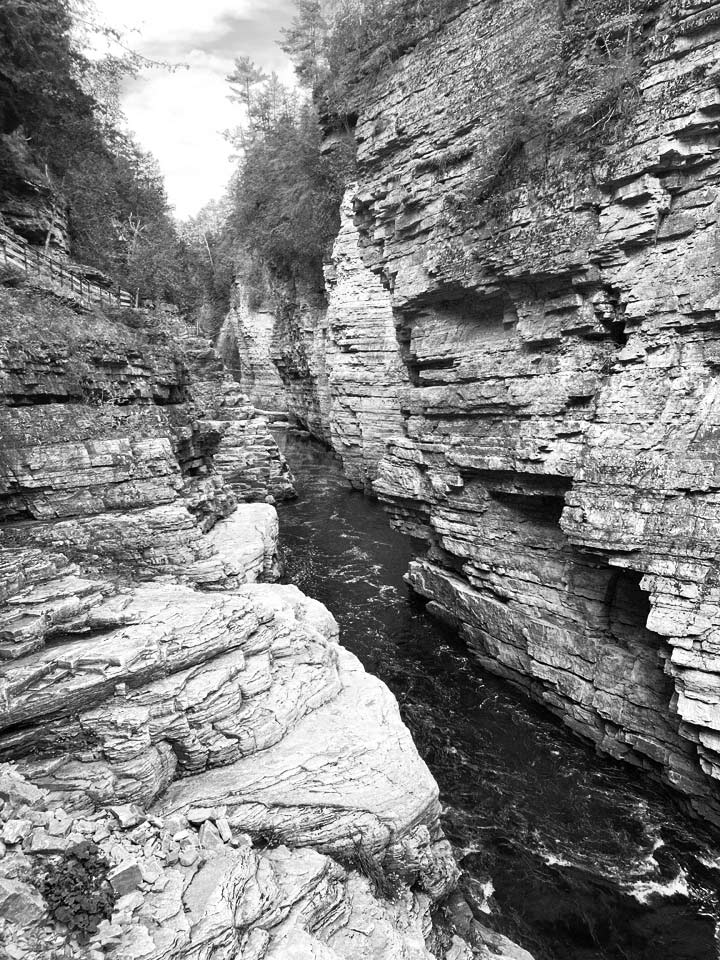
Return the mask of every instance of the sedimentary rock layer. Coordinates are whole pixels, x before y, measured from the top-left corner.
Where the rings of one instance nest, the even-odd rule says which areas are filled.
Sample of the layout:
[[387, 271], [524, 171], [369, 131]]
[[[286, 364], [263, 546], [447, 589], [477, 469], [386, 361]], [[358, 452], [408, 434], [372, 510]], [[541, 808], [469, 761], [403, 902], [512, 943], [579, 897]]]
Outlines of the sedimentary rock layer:
[[[213, 349], [167, 318], [139, 314], [109, 318], [76, 310], [53, 296], [29, 291], [4, 296], [6, 338], [0, 356], [1, 505], [0, 590], [0, 949], [16, 958], [105, 957], [127, 960], [274, 958], [472, 960], [473, 950], [451, 929], [434, 929], [431, 907], [453, 889], [459, 872], [440, 828], [437, 785], [417, 753], [391, 693], [338, 644], [338, 627], [328, 610], [293, 587], [276, 585], [278, 525], [273, 499], [292, 494], [292, 479], [267, 427], [222, 368]], [[498, 956], [525, 955], [475, 923], [467, 931], [477, 943], [495, 944]]]
[[[362, 117], [359, 129], [362, 182], [357, 199], [366, 263], [389, 279], [403, 355], [414, 383], [400, 399], [406, 426], [383, 462], [376, 488], [402, 527], [428, 539], [429, 555], [412, 566], [408, 580], [442, 614], [457, 623], [482, 662], [525, 687], [606, 752], [643, 766], [679, 790], [701, 816], [720, 823], [720, 675], [717, 658], [717, 458], [713, 451], [718, 305], [713, 266], [718, 217], [720, 95], [715, 78], [720, 10], [714, 3], [644, 4], [634, 14], [638, 40], [632, 96], [595, 120], [582, 120], [587, 104], [556, 69], [556, 12], [519, 1], [509, 5], [473, 4], [443, 35], [403, 61]], [[512, 152], [492, 168], [493, 185], [473, 181], [488, 168], [488, 152], [511, 124], [518, 96], [538, 117], [576, 110], [577, 129], [515, 131]], [[495, 77], [501, 61], [512, 88], [499, 88]]]
[[[409, 571], [409, 581], [437, 613], [456, 624], [483, 663], [523, 687], [601, 749], [641, 767], [675, 788], [699, 815], [720, 825], [720, 669], [719, 650], [717, 392], [719, 310], [716, 262], [720, 168], [720, 4], [702, 0], [555, 4], [470, 0], [456, 17], [364, 86], [357, 129], [358, 177], [328, 276], [328, 307], [309, 322], [277, 322], [276, 348], [285, 358], [309, 354], [324, 378], [313, 400], [324, 416], [305, 418], [311, 429], [336, 446], [354, 483], [374, 486], [399, 528], [426, 541], [427, 553]], [[279, 367], [286, 383], [303, 372], [286, 361]]]

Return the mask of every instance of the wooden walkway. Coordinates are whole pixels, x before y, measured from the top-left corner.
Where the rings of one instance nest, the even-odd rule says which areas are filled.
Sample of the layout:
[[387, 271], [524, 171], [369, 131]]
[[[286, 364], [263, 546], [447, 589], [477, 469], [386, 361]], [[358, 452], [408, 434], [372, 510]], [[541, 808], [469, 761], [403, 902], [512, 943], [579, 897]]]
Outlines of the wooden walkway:
[[136, 303], [133, 295], [117, 286], [110, 287], [90, 281], [76, 268], [64, 261], [46, 254], [4, 226], [0, 225], [0, 262], [23, 271], [26, 275], [47, 281], [68, 291], [87, 303], [102, 303], [134, 308]]

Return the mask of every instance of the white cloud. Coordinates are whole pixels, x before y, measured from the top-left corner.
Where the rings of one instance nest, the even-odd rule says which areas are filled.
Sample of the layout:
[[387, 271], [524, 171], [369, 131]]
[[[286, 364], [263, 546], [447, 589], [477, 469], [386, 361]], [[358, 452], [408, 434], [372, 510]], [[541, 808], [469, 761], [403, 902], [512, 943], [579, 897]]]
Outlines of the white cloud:
[[227, 99], [228, 88], [223, 78], [231, 71], [236, 56], [249, 55], [267, 71], [276, 70], [285, 82], [292, 82], [292, 68], [276, 42], [283, 27], [288, 25], [295, 11], [292, 0], [116, 0], [94, 0], [100, 15], [110, 26], [127, 31], [129, 45], [144, 56], [189, 66], [171, 73], [158, 69], [149, 69], [127, 84], [123, 98], [123, 110], [141, 145], [156, 155], [165, 176], [169, 198], [180, 217], [196, 213], [206, 202], [221, 195], [231, 172], [230, 149], [221, 132], [238, 124], [239, 108]]

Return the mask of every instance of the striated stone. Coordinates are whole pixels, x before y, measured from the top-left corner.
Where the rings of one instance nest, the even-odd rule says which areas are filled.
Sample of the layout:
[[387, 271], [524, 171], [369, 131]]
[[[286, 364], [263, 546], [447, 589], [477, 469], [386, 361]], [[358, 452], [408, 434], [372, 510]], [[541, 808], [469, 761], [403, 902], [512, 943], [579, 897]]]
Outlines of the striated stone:
[[144, 818], [144, 814], [141, 808], [134, 804], [126, 804], [124, 805], [116, 805], [108, 807], [109, 812], [111, 812], [123, 829], [129, 829], [136, 826], [142, 822]]
[[142, 881], [142, 874], [139, 866], [137, 862], [133, 860], [127, 860], [114, 867], [108, 874], [108, 879], [115, 892], [118, 897], [123, 897], [133, 892]]
[[24, 846], [26, 851], [33, 854], [43, 854], [47, 855], [64, 853], [69, 844], [68, 840], [62, 836], [54, 836], [47, 831], [42, 829], [36, 829], [31, 834], [28, 841]]
[[[481, 663], [540, 700], [581, 736], [672, 787], [698, 816], [720, 826], [720, 666], [716, 543], [720, 524], [717, 442], [718, 297], [714, 239], [720, 218], [717, 88], [713, 65], [719, 52], [714, 5], [663, 2], [633, 7], [639, 43], [631, 68], [636, 97], [604, 115], [597, 82], [578, 88], [561, 68], [576, 5], [471, 0], [443, 27], [358, 88], [357, 181], [343, 206], [343, 223], [326, 280], [327, 308], [302, 288], [280, 289], [270, 352], [285, 384], [288, 408], [316, 437], [333, 444], [354, 484], [373, 487], [399, 529], [423, 542], [426, 549], [409, 570], [408, 582], [438, 616], [456, 626]], [[594, 69], [594, 56], [581, 51], [572, 63], [579, 72]], [[235, 320], [239, 341], [256, 321], [248, 312]]]
[[17, 924], [28, 925], [42, 916], [45, 910], [41, 896], [27, 883], [17, 880], [0, 877], [0, 916]]
[[5, 844], [15, 845], [25, 839], [32, 831], [33, 825], [31, 821], [27, 819], [10, 819], [5, 822], [2, 829], [2, 839]]
[[[0, 431], [7, 456], [0, 465], [0, 512], [4, 536], [0, 554], [0, 760], [0, 791], [2, 828], [17, 849], [3, 855], [3, 883], [28, 883], [30, 901], [7, 921], [12, 942], [51, 955], [68, 939], [52, 917], [35, 913], [34, 869], [91, 838], [108, 864], [116, 910], [81, 952], [117, 960], [218, 956], [288, 957], [296, 947], [313, 956], [429, 959], [433, 904], [458, 877], [439, 826], [438, 788], [417, 753], [388, 690], [338, 645], [338, 627], [328, 610], [293, 587], [266, 582], [277, 578], [277, 517], [269, 500], [292, 494], [292, 479], [268, 427], [224, 370], [212, 345], [165, 318], [133, 313], [133, 325], [92, 312], [81, 317], [53, 298], [51, 330], [30, 292], [23, 307], [0, 292], [4, 307], [23, 309], [22, 344], [5, 331], [0, 337]], [[357, 847], [398, 880], [398, 902], [385, 901], [366, 877], [335, 862], [323, 850], [363, 866]], [[70, 345], [56, 338], [70, 331]]]

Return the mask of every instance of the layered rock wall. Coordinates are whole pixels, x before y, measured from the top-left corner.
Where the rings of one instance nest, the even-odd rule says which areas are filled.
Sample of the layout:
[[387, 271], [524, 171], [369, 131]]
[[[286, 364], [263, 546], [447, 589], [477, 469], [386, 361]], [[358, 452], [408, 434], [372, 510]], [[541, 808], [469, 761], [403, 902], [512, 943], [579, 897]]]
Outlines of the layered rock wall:
[[[716, 456], [712, 453], [719, 292], [713, 267], [717, 237], [720, 94], [714, 72], [720, 36], [720, 7], [711, 3], [643, 4], [636, 10], [637, 59], [610, 109], [557, 72], [557, 31], [568, 30], [552, 4], [474, 4], [418, 55], [406, 57], [362, 117], [358, 131], [363, 178], [357, 200], [365, 263], [386, 277], [398, 321], [399, 347], [414, 383], [401, 398], [405, 429], [389, 447], [375, 487], [401, 527], [428, 540], [428, 554], [412, 566], [408, 579], [438, 613], [456, 623], [483, 663], [521, 685], [605, 751], [646, 768], [679, 790], [702, 816], [719, 823], [720, 678], [717, 657]], [[507, 141], [519, 101], [531, 115], [554, 118], [554, 128], [515, 130], [499, 165], [490, 150]]]
[[483, 664], [521, 686], [603, 750], [638, 766], [675, 788], [697, 814], [720, 824], [720, 693], [718, 560], [717, 349], [720, 304], [717, 272], [720, 160], [720, 5], [707, 0], [583, 3], [469, 0], [463, 12], [382, 73], [366, 97], [357, 127], [358, 177], [328, 275], [328, 308], [313, 324], [275, 325], [285, 357], [312, 344], [314, 364], [324, 378], [300, 378], [322, 417], [314, 432], [335, 444], [354, 483], [373, 486], [399, 528], [426, 541], [428, 551], [411, 566], [408, 580], [437, 614], [457, 625]]
[[347, 191], [341, 209], [341, 227], [325, 272], [325, 301], [302, 294], [301, 285], [274, 286], [275, 310], [249, 311], [246, 297], [239, 293], [239, 302], [226, 319], [218, 339], [219, 352], [230, 359], [236, 357], [235, 376], [256, 404], [279, 403], [278, 393], [293, 420], [309, 430], [315, 437], [332, 446], [342, 460], [345, 473], [353, 485], [369, 493], [388, 440], [402, 431], [403, 422], [397, 393], [411, 381], [398, 349], [392, 304], [380, 278], [364, 265], [358, 247], [359, 235], [352, 212], [357, 188], [352, 185]]
[[[0, 952], [16, 958], [107, 957], [120, 959], [321, 957], [327, 960], [469, 959], [476, 954], [450, 927], [435, 928], [431, 909], [453, 889], [459, 873], [439, 825], [438, 788], [417, 753], [391, 693], [338, 644], [338, 628], [329, 611], [291, 586], [277, 586], [277, 516], [270, 500], [291, 493], [291, 478], [266, 425], [224, 372], [208, 342], [183, 335], [182, 324], [148, 314], [105, 316], [44, 292], [1, 290], [0, 495]], [[528, 957], [478, 924], [471, 935], [501, 956]]]
[[249, 294], [238, 281], [233, 294], [233, 304], [221, 327], [217, 341], [217, 349], [225, 367], [235, 378], [243, 392], [250, 397], [258, 408], [276, 417], [281, 414], [287, 412], [288, 402], [282, 380], [271, 356], [275, 314], [264, 305], [254, 308]]

